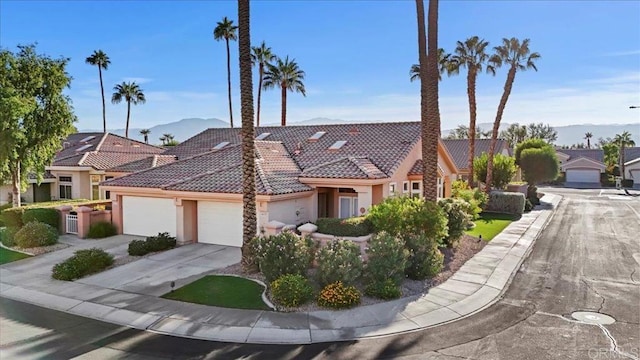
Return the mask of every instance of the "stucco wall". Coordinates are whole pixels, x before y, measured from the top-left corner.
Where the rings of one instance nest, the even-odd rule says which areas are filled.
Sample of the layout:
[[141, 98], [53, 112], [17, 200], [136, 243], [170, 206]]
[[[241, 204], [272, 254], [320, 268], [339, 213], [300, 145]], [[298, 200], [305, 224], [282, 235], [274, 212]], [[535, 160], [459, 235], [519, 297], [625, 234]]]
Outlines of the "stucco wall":
[[[51, 173], [58, 178], [61, 176], [72, 176], [72, 199], [91, 199], [91, 187], [89, 171], [67, 171], [51, 170]], [[59, 182], [56, 181], [52, 186], [51, 196], [56, 199], [60, 199], [59, 186]]]
[[9, 200], [9, 195], [12, 191], [12, 186], [10, 185], [1, 185], [0, 188], [0, 205], [8, 204]]
[[313, 205], [312, 196], [306, 196], [308, 197], [270, 202], [267, 205], [268, 217], [268, 221], [273, 221], [273, 220], [288, 224], [296, 225], [305, 222], [315, 220], [312, 219], [313, 213], [311, 210]]

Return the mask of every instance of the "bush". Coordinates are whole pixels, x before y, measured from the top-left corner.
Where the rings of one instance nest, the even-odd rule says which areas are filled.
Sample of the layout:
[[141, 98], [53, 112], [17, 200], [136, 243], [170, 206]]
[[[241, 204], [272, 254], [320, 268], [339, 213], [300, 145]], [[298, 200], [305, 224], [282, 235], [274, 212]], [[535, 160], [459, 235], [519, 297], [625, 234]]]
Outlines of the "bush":
[[57, 264], [53, 267], [52, 275], [53, 279], [71, 281], [92, 274], [102, 271], [113, 264], [113, 255], [110, 254], [99, 248], [90, 248], [92, 249], [79, 250], [75, 252], [73, 256], [61, 263]]
[[621, 186], [624, 188], [632, 188], [633, 186], [633, 179], [623, 179], [621, 182]]
[[21, 228], [24, 224], [22, 220], [22, 216], [24, 211], [24, 207], [18, 207], [16, 208], [10, 208], [3, 210], [1, 214], [4, 224], [8, 227], [12, 227]]
[[0, 227], [4, 227], [5, 225], [2, 215], [2, 213], [3, 211], [12, 207], [12, 204], [10, 203], [4, 205], [0, 205]]
[[[491, 187], [498, 189], [503, 189], [511, 180], [517, 171], [514, 157], [509, 156], [498, 153], [494, 155], [493, 168], [493, 175]], [[484, 153], [474, 159], [474, 173], [476, 178], [480, 181], [485, 182], [487, 177], [488, 153]]]
[[297, 307], [309, 301], [313, 296], [313, 289], [306, 278], [304, 276], [297, 274], [286, 274], [271, 283], [270, 288], [270, 292], [274, 301], [279, 304], [286, 307]]
[[426, 201], [421, 198], [416, 198], [403, 196], [401, 197], [389, 197], [379, 204], [375, 205], [371, 208], [368, 216], [377, 232], [384, 231], [394, 236], [402, 236], [406, 234], [417, 234], [426, 233], [440, 242], [443, 238], [447, 236], [447, 220], [446, 215], [442, 209], [434, 202]]
[[37, 221], [47, 224], [51, 226], [57, 230], [59, 230], [60, 220], [60, 216], [59, 212], [55, 209], [51, 208], [28, 208], [23, 211], [22, 217], [22, 221], [24, 225], [30, 222]]
[[531, 186], [542, 182], [555, 180], [558, 176], [559, 170], [559, 165], [555, 150], [549, 145], [541, 148], [529, 148], [522, 150], [520, 157], [520, 166], [523, 172], [523, 177]]
[[15, 227], [6, 227], [2, 229], [0, 229], [0, 241], [3, 245], [7, 247], [11, 247], [15, 246], [15, 235], [19, 230], [19, 228]]
[[382, 299], [387, 300], [398, 298], [402, 295], [401, 287], [392, 280], [391, 279], [387, 279], [381, 282], [370, 283], [365, 290], [365, 294], [369, 296]]
[[148, 237], [144, 240], [134, 240], [129, 243], [128, 250], [129, 255], [136, 256], [142, 256], [152, 252], [164, 251], [170, 249], [174, 248], [176, 245], [176, 238], [169, 236], [169, 233], [165, 232], [164, 233], [160, 233], [156, 236], [152, 236]]
[[444, 257], [438, 248], [438, 243], [426, 234], [421, 234], [417, 235], [409, 235], [405, 237], [405, 242], [410, 254], [407, 268], [405, 268], [405, 274], [410, 278], [416, 280], [422, 280], [433, 277], [442, 270], [444, 263]]
[[370, 221], [365, 217], [354, 217], [352, 218], [343, 219], [333, 218], [321, 218], [317, 219], [316, 224], [318, 228], [317, 232], [337, 236], [355, 237], [368, 235], [373, 232], [373, 227]]
[[321, 286], [340, 281], [346, 284], [352, 284], [361, 276], [363, 267], [360, 251], [360, 247], [352, 241], [337, 239], [328, 243], [324, 246], [320, 248], [316, 256], [317, 264], [317, 280]]
[[326, 285], [320, 292], [318, 296], [317, 302], [319, 306], [337, 309], [350, 308], [360, 303], [361, 296], [358, 290], [353, 286], [346, 286], [341, 282], [336, 282]]
[[87, 237], [94, 239], [103, 238], [113, 236], [117, 234], [116, 226], [109, 222], [104, 221], [102, 222], [98, 222], [91, 225]]
[[467, 229], [471, 226], [473, 217], [472, 216], [475, 210], [474, 206], [462, 199], [449, 198], [439, 200], [438, 204], [444, 211], [448, 219], [448, 235], [444, 240], [444, 244], [448, 247], [454, 247]]
[[307, 240], [290, 232], [284, 232], [275, 236], [263, 237], [256, 237], [252, 243], [259, 267], [268, 282], [272, 282], [283, 275], [292, 274], [306, 275], [307, 270], [310, 264], [312, 255], [310, 244]]
[[520, 215], [524, 213], [525, 199], [524, 194], [515, 192], [511, 192], [493, 191], [490, 195], [489, 204], [486, 211]]
[[483, 210], [486, 206], [488, 202], [488, 195], [484, 192], [477, 188], [475, 189], [461, 189], [452, 191], [452, 198], [455, 198], [463, 200], [470, 204], [470, 209], [469, 215], [471, 215], [473, 220], [477, 219], [479, 215]]
[[526, 199], [525, 204], [524, 212], [529, 212], [533, 210], [534, 206], [530, 200], [528, 199]]
[[377, 287], [390, 279], [395, 285], [399, 286], [405, 278], [405, 269], [408, 263], [409, 252], [405, 247], [405, 241], [401, 238], [395, 237], [385, 232], [377, 233], [369, 242], [367, 250], [368, 259], [365, 270], [365, 279], [368, 284]]
[[521, 160], [522, 152], [527, 149], [539, 149], [544, 148], [552, 146], [543, 139], [536, 138], [532, 138], [524, 141], [520, 143], [516, 146], [514, 154], [515, 160], [517, 165], [521, 165]]
[[14, 241], [16, 246], [23, 248], [28, 248], [52, 245], [56, 244], [58, 239], [58, 233], [56, 229], [49, 225], [35, 220], [24, 225], [15, 235]]
[[129, 243], [128, 248], [128, 254], [132, 256], [142, 256], [150, 252], [147, 247], [147, 244], [145, 240], [134, 240]]

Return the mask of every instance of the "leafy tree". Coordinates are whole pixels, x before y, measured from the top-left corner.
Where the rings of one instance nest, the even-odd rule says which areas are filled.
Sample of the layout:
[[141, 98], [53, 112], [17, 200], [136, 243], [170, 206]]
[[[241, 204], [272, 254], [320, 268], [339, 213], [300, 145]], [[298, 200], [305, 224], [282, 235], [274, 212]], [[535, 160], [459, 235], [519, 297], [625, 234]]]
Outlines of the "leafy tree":
[[[441, 75], [445, 73], [451, 74], [451, 54], [446, 53], [446, 50], [440, 47], [437, 52], [438, 58], [439, 80], [443, 80], [442, 79]], [[413, 64], [410, 69], [410, 81], [412, 82], [420, 78], [420, 64]]]
[[[509, 183], [511, 181], [517, 170], [515, 164], [515, 158], [499, 153], [494, 156], [493, 165], [493, 174], [491, 186], [486, 186], [489, 188], [504, 189]], [[474, 168], [475, 174], [478, 179], [485, 179], [488, 171], [488, 153], [484, 153], [474, 159]]]
[[520, 164], [520, 160], [521, 152], [526, 149], [535, 148], [542, 148], [549, 147], [551, 146], [544, 141], [545, 140], [539, 139], [529, 139], [518, 144], [514, 152], [515, 162], [518, 166]]
[[224, 39], [226, 44], [227, 60], [228, 96], [229, 109], [230, 117], [230, 125], [232, 129], [233, 127], [232, 97], [231, 92], [231, 83], [230, 56], [230, 52], [229, 41], [231, 40], [235, 41], [237, 38], [236, 31], [238, 27], [234, 25], [232, 20], [230, 20], [225, 16], [222, 21], [218, 22], [213, 32], [214, 39], [217, 41]]
[[124, 98], [127, 104], [127, 113], [125, 133], [125, 137], [128, 138], [128, 134], [130, 121], [130, 110], [132, 102], [135, 105], [139, 104], [144, 104], [146, 101], [146, 99], [142, 89], [134, 82], [123, 82], [114, 87], [114, 92], [112, 96], [112, 103], [116, 104], [120, 103]]
[[140, 132], [140, 134], [144, 136], [144, 140], [148, 145], [148, 135], [152, 132], [148, 129], [141, 129]]
[[[465, 125], [459, 125], [448, 134], [445, 138], [448, 139], [469, 139], [469, 127]], [[476, 126], [475, 135], [475, 139], [487, 139], [491, 137], [491, 131], [484, 131], [478, 126]]]
[[620, 170], [622, 174], [622, 178], [625, 179], [625, 154], [624, 149], [627, 147], [631, 147], [635, 146], [635, 141], [631, 139], [631, 135], [628, 131], [624, 131], [622, 134], [618, 134], [614, 137], [613, 141], [619, 146], [619, 151], [618, 149], [619, 154]]
[[259, 80], [257, 98], [257, 107], [256, 122], [256, 126], [260, 127], [260, 117], [261, 95], [263, 85], [265, 66], [267, 66], [277, 58], [272, 52], [271, 48], [266, 46], [265, 42], [263, 41], [260, 47], [252, 47], [251, 59], [253, 64], [258, 64], [259, 76]]
[[518, 144], [527, 139], [527, 127], [518, 123], [512, 123], [507, 129], [500, 131], [500, 138], [504, 139], [508, 144], [510, 148], [514, 148]]
[[37, 54], [35, 45], [21, 46], [16, 53], [0, 48], [0, 183], [7, 182], [12, 183], [12, 199], [14, 207], [21, 206], [20, 192], [27, 187], [27, 174], [34, 173], [38, 176], [38, 182], [42, 180], [45, 168], [53, 159], [63, 140], [73, 129], [73, 124], [76, 120], [70, 98], [63, 93], [64, 89], [69, 87], [71, 80], [65, 69], [70, 59], [66, 58], [55, 59], [43, 54]]
[[85, 63], [98, 67], [102, 101], [103, 125], [103, 132], [107, 133], [106, 122], [106, 110], [104, 90], [102, 74], [102, 70], [108, 70], [108, 66], [110, 65], [110, 60], [108, 56], [101, 50], [95, 50], [92, 55], [86, 58]]
[[286, 126], [286, 100], [288, 91], [296, 92], [300, 93], [304, 96], [306, 96], [306, 90], [303, 82], [305, 74], [305, 72], [301, 70], [295, 60], [296, 59], [289, 60], [288, 55], [284, 61], [278, 57], [275, 62], [275, 64], [269, 64], [266, 72], [265, 73], [263, 84], [264, 89], [271, 89], [275, 87], [280, 87], [281, 91], [281, 103], [282, 107], [281, 118], [281, 126]]
[[241, 250], [242, 255], [241, 262], [245, 271], [256, 271], [255, 258], [253, 254], [251, 243], [257, 232], [256, 198], [255, 177], [255, 159], [253, 118], [254, 118], [251, 50], [250, 33], [250, 0], [238, 0], [239, 27], [240, 83], [241, 96], [242, 148], [243, 200], [243, 242]]
[[584, 137], [587, 141], [587, 148], [590, 149], [591, 147], [591, 139], [593, 136], [594, 135], [590, 132], [586, 132]]
[[522, 142], [529, 139], [542, 139], [551, 144], [557, 140], [557, 132], [554, 128], [547, 124], [541, 123], [531, 123], [527, 125], [520, 125], [518, 122], [510, 125], [507, 129], [500, 132], [500, 138], [505, 139], [512, 149]]
[[522, 149], [519, 162], [520, 166], [523, 171], [524, 178], [531, 188], [532, 187], [542, 182], [554, 180], [558, 176], [559, 168], [559, 163], [555, 151], [550, 145], [538, 148], [530, 148]]
[[493, 171], [493, 162], [500, 124], [515, 78], [517, 71], [524, 71], [528, 69], [533, 69], [537, 71], [535, 61], [540, 58], [540, 54], [536, 52], [531, 52], [529, 48], [530, 39], [525, 39], [521, 42], [515, 37], [510, 39], [504, 38], [502, 44], [493, 49], [497, 52], [491, 56], [489, 62], [496, 68], [501, 67], [503, 64], [509, 66], [509, 70], [507, 76], [504, 87], [504, 91], [500, 101], [494, 123], [491, 142], [489, 152], [488, 167], [486, 183], [492, 183]]

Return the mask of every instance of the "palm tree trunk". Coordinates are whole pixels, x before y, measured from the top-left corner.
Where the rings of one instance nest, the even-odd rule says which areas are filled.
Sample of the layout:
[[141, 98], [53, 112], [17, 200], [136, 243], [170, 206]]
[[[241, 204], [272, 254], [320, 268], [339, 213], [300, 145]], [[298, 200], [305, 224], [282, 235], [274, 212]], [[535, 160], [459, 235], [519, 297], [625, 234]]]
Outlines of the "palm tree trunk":
[[286, 126], [286, 103], [287, 91], [286, 87], [282, 86], [281, 87], [281, 126]]
[[99, 75], [101, 89], [102, 101], [103, 125], [103, 132], [105, 133], [107, 132], [106, 125], [106, 112], [105, 97], [104, 93], [103, 80], [101, 71], [101, 67], [98, 63]]
[[427, 167], [427, 159], [429, 155], [428, 138], [429, 136], [427, 102], [428, 85], [426, 80], [427, 78], [427, 54], [426, 35], [424, 11], [424, 5], [423, 0], [416, 0], [418, 39], [419, 63], [420, 66], [419, 71], [420, 88], [421, 136], [421, 156], [423, 160], [423, 169], [422, 178], [423, 196], [426, 196], [426, 189], [428, 185], [427, 178], [429, 174]]
[[259, 83], [257, 97], [257, 121], [256, 126], [259, 127], [260, 125], [260, 118], [261, 98], [261, 93], [263, 81], [264, 68], [264, 64], [260, 62], [259, 67]]
[[20, 173], [21, 171], [21, 163], [18, 161], [16, 164], [12, 174], [12, 201], [13, 207], [20, 207], [21, 205], [20, 191], [21, 185]]
[[231, 74], [230, 67], [230, 54], [229, 43], [229, 39], [226, 39], [227, 61], [228, 83], [228, 99], [229, 103], [230, 123], [230, 127], [233, 128], [234, 126], [233, 122], [232, 103], [231, 85], [230, 72]]
[[128, 138], [129, 138], [128, 133], [129, 129], [130, 111], [130, 101], [127, 101], [127, 115], [126, 122], [125, 137]]
[[625, 144], [621, 142], [620, 147], [620, 174], [622, 178], [622, 180], [625, 180], [625, 167], [624, 162], [625, 164], [625, 159], [624, 152]]
[[249, 0], [238, 0], [239, 27], [240, 82], [241, 98], [242, 155], [243, 191], [243, 242], [241, 250], [242, 254], [241, 262], [244, 270], [248, 272], [255, 272], [257, 268], [250, 241], [257, 235], [257, 229], [255, 175], [254, 134], [254, 128], [253, 123], [254, 119], [252, 73], [250, 36], [250, 25]]
[[[428, 18], [427, 27], [427, 48], [428, 52], [427, 56], [426, 97], [426, 115], [427, 123], [426, 130], [427, 134], [426, 140], [423, 138], [423, 155], [426, 150], [426, 156], [423, 156], [423, 193], [426, 201], [437, 201], [438, 157], [438, 145], [440, 138], [440, 121], [438, 95], [439, 80], [438, 57], [438, 0], [429, 0]], [[426, 89], [421, 87], [421, 92]], [[423, 137], [425, 136], [423, 127]]]
[[487, 171], [487, 175], [485, 183], [486, 187], [485, 191], [490, 194], [492, 179], [493, 181], [493, 162], [500, 124], [513, 84], [516, 72], [516, 67], [512, 65], [509, 71], [504, 87], [504, 91], [499, 104], [496, 117], [494, 123], [490, 145], [488, 156]]
[[469, 172], [468, 183], [469, 187], [473, 188], [474, 180], [474, 168], [475, 148], [476, 126], [477, 107], [475, 90], [477, 73], [475, 68], [471, 67], [468, 71], [467, 81], [468, 85], [467, 91], [468, 95], [470, 115], [469, 132], [469, 137], [468, 166]]
[[148, 136], [146, 133], [144, 136], [145, 143], [149, 144], [148, 143]]

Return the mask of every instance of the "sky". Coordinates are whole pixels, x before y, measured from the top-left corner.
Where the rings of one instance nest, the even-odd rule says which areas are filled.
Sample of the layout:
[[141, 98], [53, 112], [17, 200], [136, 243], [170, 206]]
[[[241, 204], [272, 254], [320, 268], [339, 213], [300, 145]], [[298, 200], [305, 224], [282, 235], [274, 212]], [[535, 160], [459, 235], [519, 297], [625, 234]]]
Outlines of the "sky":
[[[18, 44], [37, 43], [37, 52], [70, 58], [67, 71], [73, 78], [68, 94], [73, 101], [79, 129], [102, 129], [102, 118], [98, 69], [85, 63], [85, 58], [99, 48], [112, 59], [108, 71], [103, 73], [108, 103], [114, 84], [136, 80], [146, 95], [147, 103], [132, 108], [131, 127], [145, 128], [186, 118], [217, 118], [228, 121], [225, 42], [215, 41], [211, 32], [224, 15], [237, 22], [237, 3], [232, 1], [37, 1], [0, 0], [0, 46], [15, 51]], [[439, 13], [439, 46], [452, 53], [457, 41], [476, 35], [490, 42], [491, 47], [498, 45], [504, 37], [530, 38], [530, 48], [543, 56], [537, 63], [538, 71], [518, 72], [503, 118], [504, 123], [544, 122], [556, 126], [575, 124], [619, 124], [638, 123], [640, 133], [640, 109], [628, 109], [640, 104], [640, 1], [443, 1]], [[294, 58], [305, 73], [306, 97], [292, 92], [288, 97], [288, 123], [319, 117], [356, 121], [419, 121], [419, 82], [409, 82], [409, 68], [418, 58], [415, 2], [410, 0], [382, 1], [255, 1], [251, 1], [251, 41], [254, 46], [263, 41], [279, 56]], [[442, 79], [439, 92], [442, 129], [450, 129], [469, 121], [465, 73]], [[502, 68], [494, 77], [483, 73], [478, 79], [478, 123], [493, 123], [508, 69]], [[261, 122], [280, 123], [280, 94], [278, 90], [263, 91]], [[231, 42], [232, 93], [235, 123], [240, 123], [238, 43]], [[124, 128], [126, 116], [126, 104], [107, 104], [108, 129]], [[254, 67], [254, 88], [257, 84], [257, 71]]]

